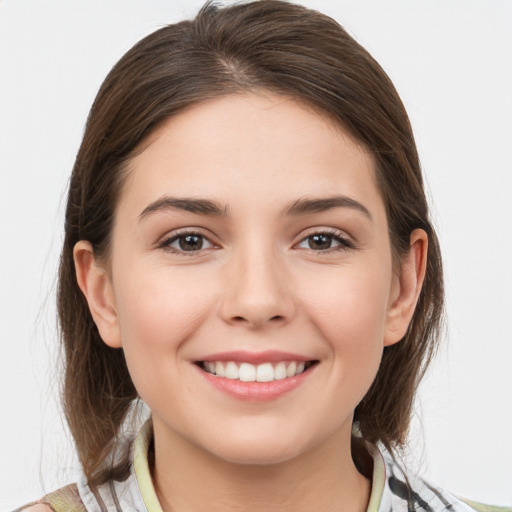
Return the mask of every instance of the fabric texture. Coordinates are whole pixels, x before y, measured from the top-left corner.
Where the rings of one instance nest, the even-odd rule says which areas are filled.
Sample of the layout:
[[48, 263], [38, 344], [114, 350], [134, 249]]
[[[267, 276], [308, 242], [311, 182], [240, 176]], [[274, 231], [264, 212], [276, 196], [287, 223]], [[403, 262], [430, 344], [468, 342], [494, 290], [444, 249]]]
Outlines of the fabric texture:
[[[147, 421], [138, 434], [133, 445], [132, 469], [128, 478], [123, 482], [112, 481], [103, 485], [94, 493], [88, 486], [84, 477], [75, 484], [71, 484], [45, 496], [40, 500], [13, 511], [20, 512], [35, 504], [46, 504], [55, 512], [162, 512], [151, 478], [148, 462], [148, 452], [152, 437], [151, 421]], [[367, 446], [373, 458], [373, 466], [372, 489], [367, 512], [439, 512], [447, 510], [451, 512], [512, 512], [512, 508], [489, 506], [461, 499], [443, 490], [434, 487], [422, 479], [405, 473], [389, 453], [372, 445]]]

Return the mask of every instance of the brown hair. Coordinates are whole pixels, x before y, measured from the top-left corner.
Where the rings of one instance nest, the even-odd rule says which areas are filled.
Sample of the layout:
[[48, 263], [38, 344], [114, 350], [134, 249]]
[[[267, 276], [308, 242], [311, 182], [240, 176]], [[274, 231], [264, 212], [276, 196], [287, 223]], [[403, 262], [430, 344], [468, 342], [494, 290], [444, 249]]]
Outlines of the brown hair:
[[58, 309], [65, 352], [65, 376], [63, 398], [66, 416], [85, 472], [92, 487], [114, 477], [122, 465], [107, 464], [121, 425], [137, 393], [129, 375], [122, 350], [109, 348], [101, 339], [77, 284], [73, 260], [73, 247], [80, 240], [89, 240], [98, 258], [107, 258], [114, 213], [128, 162], [143, 141], [162, 121], [194, 104], [232, 93], [265, 90], [292, 97], [325, 113], [338, 122], [369, 150], [375, 159], [379, 186], [387, 209], [391, 245], [396, 261], [408, 251], [411, 232], [417, 228], [425, 229], [429, 238], [427, 272], [421, 295], [407, 334], [399, 343], [385, 348], [380, 369], [370, 389], [355, 411], [355, 418], [365, 439], [393, 448], [405, 443], [416, 388], [433, 354], [438, 339], [443, 307], [443, 288], [441, 258], [437, 239], [430, 222], [416, 147], [407, 114], [393, 85], [378, 63], [332, 19], [308, 8], [276, 0], [261, 1], [221, 8], [207, 3], [195, 19], [164, 27], [143, 39], [124, 55], [107, 76], [93, 104], [71, 177], [65, 224], [65, 237], [59, 274]]

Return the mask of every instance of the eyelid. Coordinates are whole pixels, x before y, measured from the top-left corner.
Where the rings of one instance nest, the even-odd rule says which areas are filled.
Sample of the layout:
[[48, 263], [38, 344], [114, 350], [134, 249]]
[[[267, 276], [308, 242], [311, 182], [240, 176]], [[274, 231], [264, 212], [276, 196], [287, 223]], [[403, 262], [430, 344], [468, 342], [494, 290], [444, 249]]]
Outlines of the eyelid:
[[[167, 233], [158, 240], [156, 244], [157, 248], [175, 254], [187, 256], [196, 256], [208, 250], [221, 248], [219, 244], [212, 240], [213, 237], [204, 233], [202, 228], [190, 227], [183, 227]], [[310, 228], [303, 232], [298, 242], [294, 244], [293, 248], [300, 248], [298, 246], [314, 235], [326, 235], [338, 242], [338, 245], [325, 249], [316, 250], [311, 248], [303, 248], [315, 253], [325, 254], [337, 251], [356, 249], [356, 244], [350, 236], [345, 231], [330, 227], [316, 227]], [[195, 235], [208, 242], [209, 247], [202, 247], [197, 250], [188, 251], [176, 248], [170, 246], [180, 238], [188, 235]]]
[[323, 250], [316, 250], [309, 248], [305, 249], [316, 253], [320, 253], [324, 254], [330, 252], [338, 250], [348, 250], [355, 249], [356, 245], [352, 238], [348, 236], [346, 232], [335, 228], [331, 228], [315, 227], [316, 228], [311, 228], [301, 235], [300, 241], [293, 246], [295, 247], [304, 242], [309, 238], [315, 235], [326, 235], [331, 237], [335, 240], [339, 242], [339, 245]]
[[[156, 244], [157, 248], [162, 249], [167, 252], [180, 255], [189, 256], [196, 256], [208, 250], [215, 248], [219, 248], [219, 244], [213, 241], [211, 236], [206, 235], [201, 228], [189, 227], [181, 228], [167, 233], [158, 240]], [[180, 238], [188, 235], [194, 235], [200, 237], [208, 242], [209, 247], [202, 247], [195, 251], [187, 251], [172, 247], [170, 245]]]

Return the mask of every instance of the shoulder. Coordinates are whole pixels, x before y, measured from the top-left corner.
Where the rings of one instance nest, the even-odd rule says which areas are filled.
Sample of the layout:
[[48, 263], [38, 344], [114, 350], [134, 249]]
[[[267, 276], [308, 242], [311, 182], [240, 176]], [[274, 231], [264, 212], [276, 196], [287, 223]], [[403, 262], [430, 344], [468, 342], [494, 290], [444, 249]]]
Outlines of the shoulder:
[[425, 480], [413, 472], [409, 472], [404, 469], [404, 465], [400, 463], [385, 450], [380, 450], [385, 467], [382, 482], [383, 490], [380, 510], [411, 510], [432, 512], [448, 510], [452, 512], [512, 512], [512, 508], [486, 505], [459, 497]]
[[15, 510], [14, 512], [86, 512], [87, 510], [80, 497], [77, 485], [75, 484], [70, 484], [68, 485], [48, 494], [35, 502], [30, 503]]
[[476, 502], [463, 498], [458, 498], [463, 502], [467, 504], [472, 509], [478, 512], [512, 512], [512, 507], [502, 506], [497, 506], [484, 504]]
[[20, 511], [27, 512], [52, 512], [52, 510], [50, 506], [45, 504], [39, 503], [35, 503], [37, 504], [29, 505], [29, 506], [18, 509], [14, 512]]

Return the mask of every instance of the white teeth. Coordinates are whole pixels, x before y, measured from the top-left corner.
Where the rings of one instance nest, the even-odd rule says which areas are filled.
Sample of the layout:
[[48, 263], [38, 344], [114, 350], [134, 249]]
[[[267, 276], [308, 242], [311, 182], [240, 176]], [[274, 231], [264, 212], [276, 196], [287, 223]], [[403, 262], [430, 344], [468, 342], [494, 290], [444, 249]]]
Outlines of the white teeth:
[[274, 365], [271, 363], [264, 363], [259, 365], [255, 365], [248, 363], [237, 363], [233, 361], [225, 362], [219, 362], [207, 361], [203, 363], [203, 369], [208, 372], [219, 377], [224, 377], [233, 380], [239, 380], [245, 382], [270, 382], [274, 380], [281, 380], [295, 376], [304, 372], [306, 368], [306, 363], [302, 361], [300, 362], [293, 361], [289, 362], [280, 362]]
[[215, 374], [220, 377], [224, 377], [225, 375], [224, 367], [222, 363], [220, 362], [216, 362], [215, 365]]
[[256, 380], [259, 382], [270, 382], [274, 380], [274, 370], [271, 363], [266, 363], [258, 365], [256, 375]]
[[295, 375], [296, 373], [297, 364], [294, 362], [292, 362], [288, 365], [287, 370], [287, 377], [291, 377]]
[[276, 365], [276, 366], [274, 370], [274, 379], [277, 380], [281, 380], [286, 378], [287, 376], [287, 370], [285, 362], [281, 362]]
[[239, 372], [239, 380], [245, 382], [252, 382], [256, 381], [257, 368], [253, 365], [248, 363], [243, 363], [240, 365]]
[[237, 366], [236, 363], [232, 362], [228, 362], [225, 369], [225, 374], [224, 376], [229, 379], [235, 380], [239, 379], [239, 371]]

